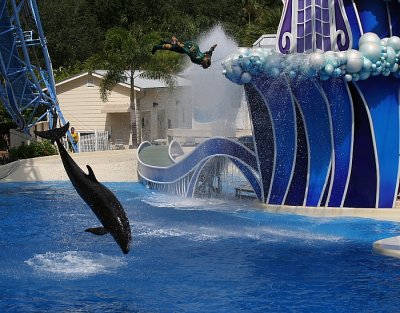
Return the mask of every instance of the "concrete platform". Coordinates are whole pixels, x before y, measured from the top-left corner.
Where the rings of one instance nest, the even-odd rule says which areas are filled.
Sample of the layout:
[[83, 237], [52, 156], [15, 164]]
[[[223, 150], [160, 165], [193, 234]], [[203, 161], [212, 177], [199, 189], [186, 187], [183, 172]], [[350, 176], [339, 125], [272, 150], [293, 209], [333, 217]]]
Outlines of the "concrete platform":
[[[94, 152], [90, 152], [71, 154], [76, 163], [87, 173], [86, 164], [91, 166], [97, 178], [101, 182], [133, 182], [137, 181], [137, 150], [127, 149], [123, 150], [113, 150]], [[0, 183], [5, 182], [45, 181], [65, 180], [69, 180], [62, 163], [61, 159], [59, 155], [43, 157], [20, 160], [1, 166], [0, 167]]]
[[392, 237], [384, 239], [379, 240], [373, 243], [373, 247], [374, 251], [383, 255], [399, 258], [400, 258], [400, 236], [395, 236], [397, 237]]
[[369, 218], [379, 220], [389, 221], [396, 222], [400, 222], [400, 207], [390, 208], [352, 208], [318, 207], [292, 206], [281, 206], [263, 205], [262, 206], [266, 211], [278, 213], [288, 213], [308, 216], [323, 217], [348, 217]]

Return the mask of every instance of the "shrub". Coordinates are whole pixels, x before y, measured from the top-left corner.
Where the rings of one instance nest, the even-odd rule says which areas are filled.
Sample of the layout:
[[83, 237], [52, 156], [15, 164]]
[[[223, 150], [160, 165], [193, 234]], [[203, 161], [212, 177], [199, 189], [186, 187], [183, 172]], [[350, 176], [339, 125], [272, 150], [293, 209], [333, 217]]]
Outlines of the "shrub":
[[7, 163], [20, 159], [35, 158], [35, 157], [48, 156], [58, 154], [57, 150], [54, 145], [51, 144], [51, 142], [47, 140], [42, 140], [44, 141], [33, 142], [29, 145], [22, 145], [17, 148], [13, 148], [9, 149], [8, 158], [9, 159]]
[[8, 155], [1, 155], [0, 158], [0, 165], [3, 165], [14, 161], [16, 160], [12, 160]]

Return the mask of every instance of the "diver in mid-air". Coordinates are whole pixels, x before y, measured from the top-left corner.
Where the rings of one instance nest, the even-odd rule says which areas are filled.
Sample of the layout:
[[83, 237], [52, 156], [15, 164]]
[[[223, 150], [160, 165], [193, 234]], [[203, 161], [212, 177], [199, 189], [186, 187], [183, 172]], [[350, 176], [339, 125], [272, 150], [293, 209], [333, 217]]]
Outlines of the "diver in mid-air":
[[206, 70], [211, 64], [211, 58], [213, 52], [217, 46], [217, 44], [213, 45], [210, 50], [205, 52], [201, 52], [198, 45], [192, 41], [187, 41], [180, 43], [175, 36], [172, 36], [172, 41], [162, 41], [157, 45], [154, 46], [152, 50], [152, 55], [158, 50], [167, 50], [176, 52], [182, 54], [188, 55], [193, 63], [200, 65]]

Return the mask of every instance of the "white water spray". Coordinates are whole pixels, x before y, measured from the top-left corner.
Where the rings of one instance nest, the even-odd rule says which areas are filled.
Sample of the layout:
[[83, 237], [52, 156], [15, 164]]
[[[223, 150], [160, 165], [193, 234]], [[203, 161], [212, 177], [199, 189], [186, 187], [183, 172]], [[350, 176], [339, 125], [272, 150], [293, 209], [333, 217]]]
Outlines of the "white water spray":
[[198, 40], [201, 51], [208, 51], [212, 45], [216, 44], [218, 45], [212, 55], [212, 64], [208, 69], [204, 69], [200, 66], [195, 64], [190, 64], [186, 69], [183, 74], [185, 78], [191, 81], [192, 88], [182, 96], [181, 102], [186, 104], [193, 113], [192, 128], [198, 128], [211, 129], [211, 136], [234, 136], [235, 125], [234, 124], [240, 107], [243, 91], [242, 87], [233, 84], [222, 75], [223, 69], [221, 62], [228, 55], [237, 50], [237, 43], [227, 36], [221, 26], [217, 26]]

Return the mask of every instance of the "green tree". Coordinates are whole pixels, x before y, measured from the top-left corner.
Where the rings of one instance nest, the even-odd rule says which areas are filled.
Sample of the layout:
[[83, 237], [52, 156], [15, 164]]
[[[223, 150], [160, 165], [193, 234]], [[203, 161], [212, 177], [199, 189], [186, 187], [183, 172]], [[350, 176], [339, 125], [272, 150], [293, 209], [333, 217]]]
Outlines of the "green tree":
[[4, 105], [0, 100], [0, 149], [4, 149], [4, 147], [7, 151], [9, 147], [9, 130], [16, 127], [16, 125], [12, 120], [12, 119], [6, 110], [6, 109]]
[[100, 87], [100, 95], [103, 101], [107, 101], [108, 96], [112, 90], [118, 83], [125, 82], [130, 83], [130, 103], [131, 109], [132, 143], [136, 148], [141, 141], [140, 113], [137, 105], [134, 84], [135, 78], [140, 77], [152, 79], [162, 79], [170, 88], [174, 87], [175, 82], [172, 73], [178, 70], [179, 59], [174, 59], [178, 62], [171, 62], [171, 57], [159, 56], [153, 56], [151, 52], [153, 45], [160, 40], [160, 36], [156, 33], [145, 33], [138, 29], [129, 31], [126, 29], [118, 27], [109, 30], [106, 34], [103, 51], [90, 59], [87, 64], [90, 69], [100, 68], [108, 70]]
[[72, 66], [77, 62], [83, 62], [98, 50], [105, 32], [101, 27], [104, 20], [99, 20], [93, 11], [88, 0], [39, 0], [38, 4], [45, 34], [48, 42], [49, 51], [52, 61], [53, 66], [56, 70], [61, 66], [65, 67]]
[[257, 14], [257, 12], [261, 7], [257, 0], [242, 0], [242, 9], [244, 13], [247, 17], [248, 23], [248, 27], [249, 25], [250, 27], [252, 18], [256, 18], [255, 17]]
[[241, 40], [241, 44], [244, 46], [251, 46], [261, 35], [266, 34], [273, 34], [277, 32], [277, 30], [281, 16], [281, 12], [282, 8], [278, 6], [279, 7], [268, 7], [264, 8], [260, 11], [259, 15], [255, 21], [245, 29], [244, 33]]

